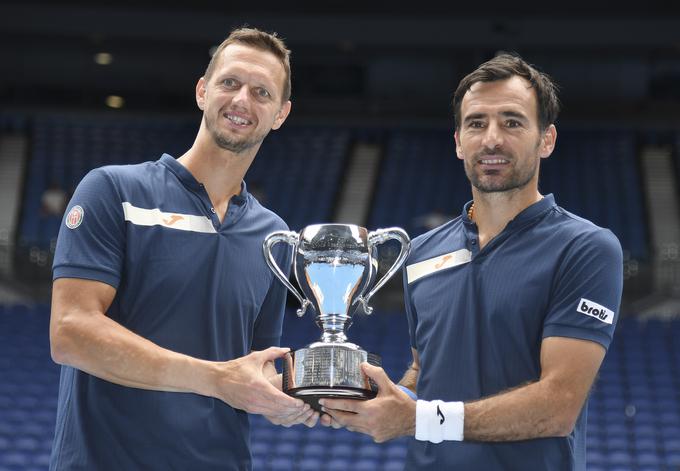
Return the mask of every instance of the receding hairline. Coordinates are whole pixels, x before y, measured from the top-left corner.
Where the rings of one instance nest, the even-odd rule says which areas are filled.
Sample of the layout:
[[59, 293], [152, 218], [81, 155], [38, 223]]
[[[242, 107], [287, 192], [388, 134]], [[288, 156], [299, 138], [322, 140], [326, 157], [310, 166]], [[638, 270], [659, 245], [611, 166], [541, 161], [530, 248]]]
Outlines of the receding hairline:
[[519, 75], [513, 75], [503, 79], [484, 81], [477, 81], [470, 85], [470, 86], [463, 95], [461, 102], [461, 112], [462, 110], [462, 106], [466, 99], [469, 99], [470, 94], [475, 92], [474, 88], [478, 88], [486, 86], [496, 86], [511, 82], [512, 80], [517, 79], [525, 85], [524, 89], [528, 91], [530, 96], [532, 96], [538, 112], [539, 103], [537, 90], [529, 80]]
[[245, 48], [267, 54], [276, 60], [274, 61], [280, 65], [284, 74], [284, 81], [285, 79], [286, 69], [285, 64], [275, 53], [265, 48], [261, 48], [244, 42], [234, 41], [221, 49], [214, 60], [215, 62], [213, 66], [210, 70], [206, 70], [203, 77], [207, 80], [212, 76], [217, 68], [222, 65], [222, 56], [227, 49], [233, 46]]

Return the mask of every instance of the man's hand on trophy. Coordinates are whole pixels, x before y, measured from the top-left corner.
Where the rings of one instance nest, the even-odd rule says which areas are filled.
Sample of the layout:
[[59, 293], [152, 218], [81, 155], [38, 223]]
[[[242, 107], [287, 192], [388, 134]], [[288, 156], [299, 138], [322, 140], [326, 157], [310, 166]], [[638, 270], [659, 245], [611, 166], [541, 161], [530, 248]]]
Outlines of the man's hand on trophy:
[[214, 395], [233, 407], [254, 414], [261, 414], [271, 419], [286, 420], [292, 416], [298, 416], [309, 410], [309, 406], [301, 400], [287, 395], [275, 387], [269, 379], [267, 373], [271, 373], [272, 362], [286, 354], [290, 349], [275, 347], [271, 347], [262, 351], [254, 351], [247, 355], [230, 361], [218, 363], [216, 386], [216, 391]]
[[[303, 424], [310, 428], [315, 426], [319, 419], [319, 413], [315, 411], [306, 403], [302, 412], [298, 413], [293, 413], [287, 417], [277, 417], [264, 415], [269, 421], [276, 425], [280, 425], [287, 427], [298, 424]], [[279, 390], [282, 390], [282, 374], [276, 372], [273, 361], [272, 361], [265, 365], [267, 377], [271, 384]]]
[[361, 366], [364, 373], [376, 383], [379, 389], [377, 396], [373, 399], [365, 401], [346, 399], [320, 399], [323, 414], [320, 420], [322, 425], [336, 428], [345, 427], [349, 430], [370, 435], [377, 444], [401, 436], [415, 434], [416, 401], [412, 399], [392, 382], [382, 368], [376, 367], [364, 362]]

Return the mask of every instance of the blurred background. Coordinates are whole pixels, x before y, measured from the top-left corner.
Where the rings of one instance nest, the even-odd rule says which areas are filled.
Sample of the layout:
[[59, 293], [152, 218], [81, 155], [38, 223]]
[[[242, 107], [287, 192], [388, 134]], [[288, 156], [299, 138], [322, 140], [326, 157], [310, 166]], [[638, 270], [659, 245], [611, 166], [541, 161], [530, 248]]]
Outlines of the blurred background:
[[[680, 238], [680, 9], [674, 5], [605, 6], [576, 0], [560, 6], [533, 1], [511, 6], [378, 2], [265, 2], [243, 7], [206, 1], [28, 1], [0, 4], [0, 471], [46, 470], [54, 427], [59, 369], [50, 359], [47, 333], [52, 259], [57, 233], [70, 195], [88, 170], [106, 164], [126, 164], [158, 159], [164, 151], [178, 158], [192, 143], [202, 117], [194, 102], [194, 88], [213, 51], [233, 27], [244, 24], [279, 33], [292, 51], [293, 111], [282, 129], [269, 135], [246, 177], [249, 190], [297, 230], [311, 223], [336, 221], [357, 223], [371, 229], [399, 225], [415, 236], [458, 215], [471, 196], [461, 163], [454, 157], [452, 97], [459, 79], [499, 51], [516, 51], [560, 83], [563, 111], [558, 121], [557, 150], [541, 167], [540, 191], [555, 194], [558, 205], [613, 231], [624, 247], [625, 286], [621, 321], [589, 403], [588, 462], [592, 470], [680, 470]], [[254, 469], [401, 469], [406, 441], [377, 445], [358, 435], [326, 429], [278, 429], [253, 416]], [[398, 275], [375, 298], [376, 314], [369, 318], [357, 316], [349, 339], [381, 355], [392, 380], [398, 380], [411, 359]], [[297, 349], [317, 339], [320, 332], [310, 318], [296, 319], [291, 309], [284, 324], [284, 344]], [[397, 253], [388, 243], [381, 250], [383, 272]]]

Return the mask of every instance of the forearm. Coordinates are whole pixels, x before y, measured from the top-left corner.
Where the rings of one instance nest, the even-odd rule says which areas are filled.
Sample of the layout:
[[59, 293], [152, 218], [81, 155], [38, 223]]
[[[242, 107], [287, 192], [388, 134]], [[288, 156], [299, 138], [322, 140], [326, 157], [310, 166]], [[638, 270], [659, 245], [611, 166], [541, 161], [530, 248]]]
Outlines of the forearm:
[[69, 365], [105, 380], [125, 386], [145, 389], [182, 392], [192, 392], [205, 395], [214, 395], [212, 389], [213, 363], [205, 361], [165, 349], [138, 335], [101, 313], [72, 312], [58, 316], [59, 320], [51, 325], [51, 333], [53, 357], [59, 363]]
[[464, 419], [464, 440], [469, 441], [513, 441], [546, 437], [565, 436], [573, 430], [572, 414], [574, 398], [565, 387], [561, 389], [547, 381], [537, 381], [500, 394], [465, 404]]

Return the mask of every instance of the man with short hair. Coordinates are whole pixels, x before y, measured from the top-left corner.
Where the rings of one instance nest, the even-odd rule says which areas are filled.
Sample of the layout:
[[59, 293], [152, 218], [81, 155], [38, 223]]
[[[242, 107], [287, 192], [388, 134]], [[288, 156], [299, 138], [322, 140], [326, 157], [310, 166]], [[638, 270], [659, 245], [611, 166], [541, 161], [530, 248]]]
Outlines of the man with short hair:
[[410, 444], [406, 465], [407, 470], [585, 470], [587, 395], [613, 336], [622, 292], [622, 252], [615, 235], [557, 206], [553, 195], [542, 196], [538, 190], [539, 163], [553, 152], [557, 135], [554, 123], [560, 107], [552, 80], [517, 56], [502, 54], [488, 61], [463, 79], [454, 94], [456, 152], [472, 185], [473, 200], [465, 205], [460, 216], [414, 240], [404, 274], [405, 301], [414, 360], [398, 387], [380, 369], [364, 363], [364, 371], [380, 386], [377, 398], [367, 401], [323, 400], [322, 424], [368, 433], [378, 442], [405, 435], [416, 436]]
[[[243, 178], [268, 132], [281, 126], [291, 110], [289, 52], [278, 36], [247, 27], [233, 31], [217, 50], [194, 92], [203, 117], [195, 142], [179, 160], [165, 154], [157, 161], [128, 166], [109, 166], [90, 171], [76, 190], [61, 228], [56, 249], [50, 333], [52, 356], [62, 367], [56, 431], [50, 470], [189, 470], [242, 470], [251, 468], [248, 413], [262, 414], [278, 425], [315, 424], [319, 416], [308, 405], [281, 392], [273, 362], [288, 350], [275, 347], [280, 339], [286, 291], [266, 265], [262, 252], [262, 241], [271, 231], [288, 229], [285, 223], [248, 193]], [[277, 252], [278, 266], [289, 266], [291, 253]]]

